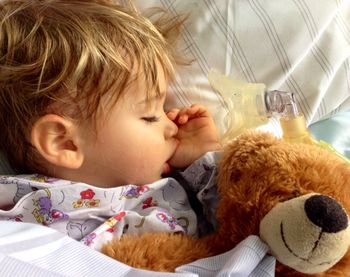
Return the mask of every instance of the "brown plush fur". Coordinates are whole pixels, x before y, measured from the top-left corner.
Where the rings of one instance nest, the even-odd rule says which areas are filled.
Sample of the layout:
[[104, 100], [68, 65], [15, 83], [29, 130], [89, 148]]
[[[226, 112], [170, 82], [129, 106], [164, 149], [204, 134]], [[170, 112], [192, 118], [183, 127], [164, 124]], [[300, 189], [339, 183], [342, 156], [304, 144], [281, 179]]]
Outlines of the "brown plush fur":
[[[227, 146], [219, 166], [218, 183], [218, 191], [221, 199], [217, 210], [217, 219], [219, 223], [219, 227], [215, 234], [203, 238], [197, 239], [178, 234], [169, 234], [159, 233], [147, 234], [137, 237], [125, 236], [120, 240], [116, 240], [105, 246], [103, 250], [109, 256], [135, 267], [160, 271], [172, 271], [180, 265], [191, 262], [197, 259], [222, 253], [231, 249], [250, 234], [259, 235], [259, 227], [261, 219], [279, 202], [312, 192], [316, 192], [333, 197], [350, 213], [350, 167], [334, 155], [318, 147], [304, 144], [289, 144], [266, 133], [248, 132]], [[326, 272], [312, 276], [350, 276], [350, 250], [333, 268]], [[276, 276], [310, 276], [299, 273], [277, 262]]]

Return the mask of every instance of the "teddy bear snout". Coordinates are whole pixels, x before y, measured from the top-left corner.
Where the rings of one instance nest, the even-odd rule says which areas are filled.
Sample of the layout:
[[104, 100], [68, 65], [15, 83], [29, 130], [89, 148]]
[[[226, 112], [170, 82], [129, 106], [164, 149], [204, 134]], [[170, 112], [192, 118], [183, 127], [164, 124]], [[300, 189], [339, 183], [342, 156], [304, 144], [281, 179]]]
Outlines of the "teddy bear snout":
[[326, 271], [334, 265], [347, 253], [350, 243], [350, 226], [348, 226], [348, 216], [345, 209], [334, 199], [328, 196], [314, 193], [309, 193], [277, 204], [265, 215], [260, 224], [260, 235], [270, 248], [271, 252], [279, 262], [303, 273], [310, 274], [318, 273]]
[[334, 199], [330, 197], [323, 195], [313, 195], [305, 201], [304, 208], [307, 216], [311, 222], [317, 226], [321, 227], [323, 232], [332, 233], [336, 233], [343, 230], [347, 228], [348, 224], [348, 218], [346, 213], [340, 204]]

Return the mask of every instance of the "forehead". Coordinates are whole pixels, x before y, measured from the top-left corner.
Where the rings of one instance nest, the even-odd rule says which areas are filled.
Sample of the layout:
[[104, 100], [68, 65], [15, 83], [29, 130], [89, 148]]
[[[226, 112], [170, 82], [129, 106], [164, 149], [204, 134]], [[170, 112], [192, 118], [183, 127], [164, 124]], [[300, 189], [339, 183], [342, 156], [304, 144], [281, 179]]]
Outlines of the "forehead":
[[[140, 66], [137, 61], [133, 65], [130, 73], [126, 74], [126, 72], [121, 75], [116, 72], [105, 72], [105, 76], [107, 79], [114, 75], [115, 77], [110, 88], [103, 98], [99, 110], [102, 117], [108, 118], [108, 113], [116, 106], [121, 107], [121, 105], [125, 105], [133, 109], [137, 108], [137, 106], [152, 107], [156, 101], [165, 97], [169, 75], [168, 71], [163, 67], [162, 63], [156, 60], [151, 68], [147, 68], [144, 66]], [[120, 84], [124, 82], [124, 86]]]
[[135, 102], [144, 102], [146, 103], [158, 98], [162, 98], [166, 94], [168, 78], [166, 75], [162, 65], [157, 60], [156, 67], [156, 72], [149, 72], [144, 68], [140, 68], [135, 74], [133, 80], [130, 84], [129, 88], [125, 91], [125, 95], [128, 95], [135, 98]]

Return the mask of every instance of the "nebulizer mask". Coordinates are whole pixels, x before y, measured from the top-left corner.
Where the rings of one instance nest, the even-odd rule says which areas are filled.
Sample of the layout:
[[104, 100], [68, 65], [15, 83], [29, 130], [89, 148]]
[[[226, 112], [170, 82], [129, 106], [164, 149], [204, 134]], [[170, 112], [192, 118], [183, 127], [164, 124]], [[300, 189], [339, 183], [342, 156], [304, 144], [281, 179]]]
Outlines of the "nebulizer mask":
[[316, 141], [311, 135], [306, 125], [306, 121], [303, 114], [299, 112], [297, 106], [294, 93], [276, 90], [268, 91], [265, 85], [260, 83], [246, 83], [221, 74], [215, 70], [211, 70], [208, 75], [209, 81], [214, 90], [220, 93], [226, 105], [227, 113], [225, 118], [227, 130], [222, 137], [222, 144], [226, 144], [230, 140], [236, 137], [245, 130], [254, 128], [268, 123], [269, 118], [273, 116], [278, 116], [283, 134], [283, 139], [292, 143], [304, 143], [317, 145], [332, 152], [348, 163], [350, 164], [349, 160], [338, 152], [330, 145], [323, 141]]

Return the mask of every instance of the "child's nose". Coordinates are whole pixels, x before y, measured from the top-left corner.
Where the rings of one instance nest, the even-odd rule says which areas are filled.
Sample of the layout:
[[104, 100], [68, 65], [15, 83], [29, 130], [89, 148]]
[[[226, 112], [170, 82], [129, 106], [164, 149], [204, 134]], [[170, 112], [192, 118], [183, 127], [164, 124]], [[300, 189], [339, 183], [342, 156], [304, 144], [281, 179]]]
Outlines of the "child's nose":
[[175, 136], [178, 132], [178, 128], [177, 126], [172, 120], [168, 119], [167, 120], [167, 124], [166, 128], [165, 133], [166, 138], [171, 138]]

